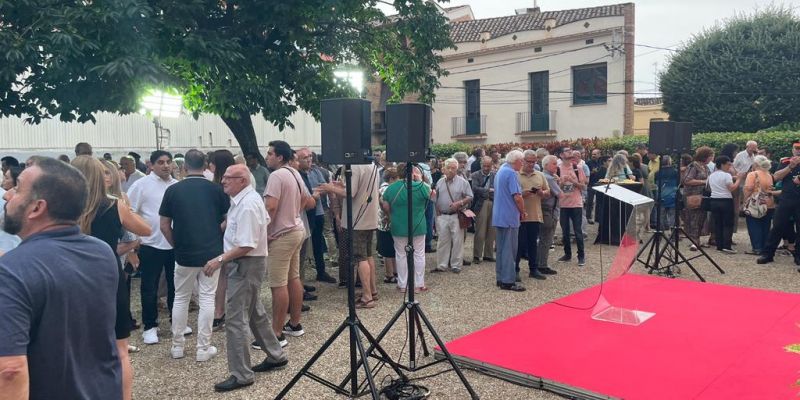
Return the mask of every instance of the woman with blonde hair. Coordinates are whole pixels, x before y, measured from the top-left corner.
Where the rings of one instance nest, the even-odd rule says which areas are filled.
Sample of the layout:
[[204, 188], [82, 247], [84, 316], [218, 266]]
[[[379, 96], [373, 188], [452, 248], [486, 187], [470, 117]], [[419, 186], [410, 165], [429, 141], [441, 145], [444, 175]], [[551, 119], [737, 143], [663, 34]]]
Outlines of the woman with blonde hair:
[[636, 180], [633, 172], [628, 166], [628, 159], [626, 155], [619, 153], [613, 157], [611, 164], [608, 169], [605, 178], [611, 180], [622, 181], [627, 179]]
[[754, 156], [752, 167], [752, 171], [748, 173], [744, 184], [743, 193], [746, 205], [751, 196], [755, 193], [761, 192], [760, 198], [763, 199], [767, 209], [766, 214], [760, 217], [751, 215], [745, 209], [747, 228], [752, 248], [752, 252], [745, 252], [752, 254], [759, 255], [766, 245], [766, 243], [775, 209], [774, 195], [777, 193], [773, 189], [774, 182], [773, 177], [769, 172], [772, 166], [771, 161], [766, 157], [762, 155]]
[[[100, 161], [89, 156], [78, 156], [70, 163], [82, 172], [86, 179], [89, 193], [84, 210], [78, 221], [82, 232], [95, 237], [107, 243], [115, 254], [118, 242], [122, 236], [123, 228], [141, 236], [147, 236], [151, 234], [151, 230], [148, 224], [140, 217], [131, 211], [130, 206], [121, 199], [109, 195], [106, 185], [106, 173], [107, 169]], [[131, 399], [132, 393], [133, 372], [128, 353], [128, 340], [131, 328], [130, 300], [121, 264], [117, 257], [116, 261], [119, 272], [119, 280], [117, 292], [117, 312], [115, 328], [117, 341], [117, 349], [122, 368], [123, 396], [125, 400]]]

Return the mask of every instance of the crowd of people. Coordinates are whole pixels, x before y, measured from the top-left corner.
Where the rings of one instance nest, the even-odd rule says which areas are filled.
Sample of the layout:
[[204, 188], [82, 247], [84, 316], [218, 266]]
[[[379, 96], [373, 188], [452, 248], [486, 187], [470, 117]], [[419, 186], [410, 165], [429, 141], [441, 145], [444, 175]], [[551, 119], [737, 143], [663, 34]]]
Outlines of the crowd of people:
[[[196, 334], [195, 360], [205, 363], [219, 354], [211, 339], [215, 331], [224, 331], [229, 376], [213, 386], [220, 393], [252, 385], [256, 374], [286, 367], [289, 339], [304, 336], [303, 313], [317, 296], [305, 273], [307, 262], [314, 266], [316, 283], [346, 286], [348, 260], [360, 288], [356, 308], [373, 309], [380, 299], [377, 265], [383, 264], [383, 281], [401, 291], [427, 292], [426, 272], [459, 274], [465, 267], [495, 262], [495, 281], [500, 290], [525, 292], [520, 264], [527, 263], [528, 279], [544, 280], [572, 261], [575, 241], [577, 267], [586, 265], [586, 229], [603, 213], [592, 188], [602, 182], [638, 182], [642, 194], [657, 198], [662, 218], [651, 217], [647, 228], [667, 230], [681, 223], [696, 252], [698, 246], [715, 246], [720, 252], [735, 253], [732, 237], [741, 214], [745, 217], [752, 253], [760, 264], [772, 262], [782, 243], [800, 266], [796, 246], [800, 214], [800, 140], [792, 143], [793, 156], [772, 162], [767, 151], [751, 141], [740, 153], [735, 145], [726, 145], [718, 156], [708, 147], [697, 148], [693, 156], [683, 155], [677, 163], [640, 145], [632, 155], [623, 150], [610, 154], [577, 146], [561, 148], [551, 155], [546, 149], [514, 149], [504, 155], [478, 148], [470, 155], [462, 152], [428, 163], [390, 163], [377, 151], [375, 163], [351, 166], [350, 199], [344, 183], [345, 170], [324, 164], [309, 148], [293, 149], [285, 141], [270, 141], [263, 166], [260, 153], [236, 156], [226, 149], [206, 154], [193, 148], [182, 155], [156, 149], [144, 162], [136, 152], [123, 156], [118, 163], [108, 154], [96, 159], [88, 142], [76, 145], [74, 158], [31, 157], [23, 164], [12, 157], [2, 157], [4, 213], [0, 263], [0, 311], [7, 321], [0, 325], [0, 392], [40, 398], [132, 398], [133, 369], [129, 354], [140, 350], [127, 342], [132, 332], [140, 329], [144, 345], [159, 344], [159, 304], [163, 297], [169, 317], [170, 357], [185, 358], [186, 335]], [[139, 277], [141, 323], [133, 318], [130, 291], [132, 277]], [[270, 286], [271, 311], [261, 302], [261, 285]], [[193, 303], [198, 309], [196, 330], [188, 325], [188, 314]], [[263, 360], [252, 364], [250, 349], [264, 352]], [[435, 253], [435, 263], [427, 269], [425, 253]], [[408, 262], [413, 262], [413, 287], [409, 287]], [[465, 251], [467, 238], [472, 237], [472, 255]], [[557, 245], [562, 249], [559, 258], [549, 256]], [[338, 279], [328, 272], [338, 267]]]

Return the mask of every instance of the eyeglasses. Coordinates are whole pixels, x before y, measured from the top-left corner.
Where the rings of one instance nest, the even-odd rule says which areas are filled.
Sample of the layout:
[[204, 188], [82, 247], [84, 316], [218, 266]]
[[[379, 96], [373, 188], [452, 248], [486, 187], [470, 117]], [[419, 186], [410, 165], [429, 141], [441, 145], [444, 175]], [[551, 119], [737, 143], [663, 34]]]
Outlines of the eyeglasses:
[[800, 144], [794, 144], [793, 147], [793, 149], [800, 150]]
[[538, 162], [535, 160], [524, 160], [526, 163], [531, 164], [535, 164]]
[[235, 176], [223, 175], [222, 179], [242, 179], [245, 177], [243, 176]]

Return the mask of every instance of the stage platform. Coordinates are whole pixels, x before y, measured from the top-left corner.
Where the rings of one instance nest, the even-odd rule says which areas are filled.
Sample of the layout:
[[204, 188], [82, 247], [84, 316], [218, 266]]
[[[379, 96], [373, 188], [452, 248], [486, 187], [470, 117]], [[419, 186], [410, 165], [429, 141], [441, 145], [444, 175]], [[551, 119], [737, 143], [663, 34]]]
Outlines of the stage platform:
[[638, 327], [593, 320], [591, 307], [598, 298], [599, 285], [558, 300], [560, 304], [583, 309], [575, 309], [549, 303], [448, 343], [447, 348], [462, 365], [480, 369], [504, 379], [580, 399], [759, 399], [797, 399], [800, 392], [800, 354], [789, 352], [785, 347], [800, 342], [800, 295], [778, 292], [640, 275], [628, 274], [605, 283], [602, 287], [603, 296], [615, 306], [654, 312], [655, 316]]

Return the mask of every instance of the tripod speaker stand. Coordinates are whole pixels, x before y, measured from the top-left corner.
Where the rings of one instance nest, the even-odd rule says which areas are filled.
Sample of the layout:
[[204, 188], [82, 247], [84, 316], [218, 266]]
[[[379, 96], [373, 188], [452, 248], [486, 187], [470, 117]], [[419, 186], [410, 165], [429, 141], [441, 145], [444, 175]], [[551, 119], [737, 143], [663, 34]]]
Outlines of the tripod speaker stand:
[[[674, 223], [668, 236], [662, 229], [662, 216], [661, 212], [662, 198], [662, 190], [666, 179], [662, 179], [658, 182], [655, 203], [656, 211], [656, 232], [646, 241], [636, 257], [637, 261], [643, 264], [650, 274], [656, 273], [674, 277], [674, 268], [678, 268], [682, 264], [686, 264], [702, 283], [706, 281], [690, 261], [704, 256], [721, 274], [726, 273], [705, 251], [702, 247], [686, 234], [685, 230], [680, 225], [680, 214], [682, 202], [680, 198], [680, 189], [676, 193], [676, 202]], [[681, 234], [688, 238], [701, 254], [687, 258], [679, 249], [679, 239]], [[660, 166], [664, 166], [664, 156], [659, 154]], [[647, 259], [641, 259], [645, 251], [647, 251]]]
[[[397, 369], [401, 369], [410, 372], [415, 372], [446, 361], [450, 364], [472, 399], [480, 399], [473, 389], [427, 317], [423, 311], [419, 302], [415, 300], [415, 293], [413, 232], [414, 228], [412, 199], [414, 190], [412, 170], [415, 165], [409, 161], [406, 165], [405, 178], [407, 199], [408, 227], [408, 243], [405, 248], [407, 259], [408, 280], [405, 301], [383, 329], [375, 339], [375, 344], [368, 349], [366, 353], [382, 362], [389, 363]], [[398, 364], [386, 357], [385, 352], [381, 352], [379, 344], [404, 314], [408, 320], [408, 329], [409, 361], [408, 366]], [[429, 354], [425, 342], [420, 321], [424, 324], [443, 354], [443, 358], [420, 366], [416, 364], [417, 338], [418, 334], [425, 356]], [[373, 350], [379, 350], [379, 355], [373, 354]]]
[[[346, 220], [348, 236], [347, 245], [347, 259], [348, 315], [335, 331], [278, 395], [275, 400], [283, 399], [302, 376], [307, 376], [338, 393], [353, 398], [369, 394], [374, 399], [378, 399], [379, 395], [373, 376], [373, 370], [368, 366], [367, 357], [372, 351], [377, 351], [382, 359], [391, 366], [401, 379], [405, 381], [408, 379], [379, 344], [379, 340], [375, 339], [363, 325], [356, 315], [355, 302], [355, 292], [352, 256], [353, 249], [352, 234], [353, 230], [352, 209], [352, 191], [351, 186], [352, 170], [350, 164], [344, 164], [347, 216]], [[346, 380], [338, 385], [310, 371], [313, 365], [339, 337], [346, 329], [349, 333], [349, 352], [350, 372]], [[361, 392], [357, 371], [362, 368], [369, 388]], [[369, 351], [365, 350], [362, 340], [362, 334], [370, 344]], [[351, 387], [347, 390], [348, 382]]]

